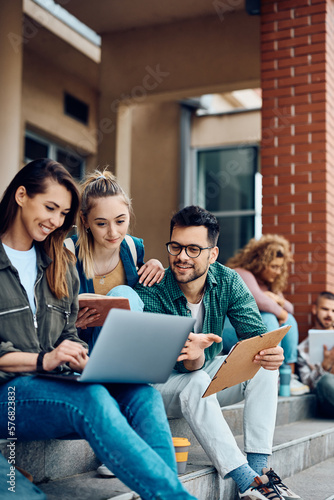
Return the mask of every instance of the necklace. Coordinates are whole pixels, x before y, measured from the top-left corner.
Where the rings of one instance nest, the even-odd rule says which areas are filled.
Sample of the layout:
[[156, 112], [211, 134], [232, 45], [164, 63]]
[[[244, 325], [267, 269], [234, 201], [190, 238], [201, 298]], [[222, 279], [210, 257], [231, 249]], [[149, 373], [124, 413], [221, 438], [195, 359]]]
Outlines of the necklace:
[[104, 284], [104, 280], [105, 280], [107, 274], [113, 270], [116, 266], [112, 266], [112, 262], [114, 258], [114, 253], [113, 253], [108, 265], [105, 269], [106, 269], [106, 272], [104, 273], [100, 273], [97, 265], [94, 259], [93, 258], [94, 267], [96, 270], [97, 271], [96, 276], [99, 277], [100, 277], [99, 282], [100, 284]]
[[195, 302], [190, 302], [187, 298], [187, 302], [193, 305], [195, 305], [200, 304], [200, 303], [202, 300], [204, 296], [206, 289], [206, 287], [204, 287], [203, 291], [201, 293], [197, 298]]

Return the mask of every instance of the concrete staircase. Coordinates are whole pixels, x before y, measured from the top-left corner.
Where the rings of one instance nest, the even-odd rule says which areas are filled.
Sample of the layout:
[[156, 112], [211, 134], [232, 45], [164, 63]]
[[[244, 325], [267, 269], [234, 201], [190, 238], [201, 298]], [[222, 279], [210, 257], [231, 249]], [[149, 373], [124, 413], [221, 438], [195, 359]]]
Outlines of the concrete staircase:
[[[279, 398], [277, 424], [275, 431], [273, 453], [269, 463], [304, 500], [334, 500], [334, 421], [317, 418], [315, 397], [311, 394], [288, 398]], [[46, 494], [48, 500], [71, 500], [75, 499], [86, 500], [132, 500], [140, 498], [116, 478], [112, 479], [98, 478], [95, 471], [99, 463], [88, 444], [81, 440], [64, 441], [59, 440], [24, 443], [17, 443], [16, 452], [17, 464], [28, 471], [34, 476], [34, 480]], [[230, 479], [222, 480], [219, 476], [183, 419], [172, 419], [170, 423], [173, 436], [188, 437], [191, 443], [187, 471], [181, 478], [188, 490], [200, 500], [236, 500], [237, 494], [234, 482]], [[242, 450], [242, 425], [243, 403], [222, 409], [227, 420]], [[0, 445], [0, 451], [6, 456], [6, 442]]]

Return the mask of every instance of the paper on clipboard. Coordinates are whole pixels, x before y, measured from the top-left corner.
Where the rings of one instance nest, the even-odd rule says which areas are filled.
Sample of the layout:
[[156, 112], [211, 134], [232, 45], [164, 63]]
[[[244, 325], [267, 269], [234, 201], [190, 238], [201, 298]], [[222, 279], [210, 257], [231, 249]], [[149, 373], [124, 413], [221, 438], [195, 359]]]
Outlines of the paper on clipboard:
[[255, 375], [260, 368], [260, 365], [253, 363], [254, 356], [262, 350], [277, 346], [292, 326], [287, 325], [272, 331], [240, 341], [233, 347], [223, 363], [217, 371], [202, 397], [203, 398], [216, 393], [226, 388], [233, 386], [250, 379]]
[[309, 353], [310, 363], [315, 364], [321, 364], [323, 360], [324, 356], [323, 351], [323, 346], [326, 345], [327, 349], [331, 350], [334, 346], [334, 330], [327, 330], [311, 329], [308, 331], [309, 343]]

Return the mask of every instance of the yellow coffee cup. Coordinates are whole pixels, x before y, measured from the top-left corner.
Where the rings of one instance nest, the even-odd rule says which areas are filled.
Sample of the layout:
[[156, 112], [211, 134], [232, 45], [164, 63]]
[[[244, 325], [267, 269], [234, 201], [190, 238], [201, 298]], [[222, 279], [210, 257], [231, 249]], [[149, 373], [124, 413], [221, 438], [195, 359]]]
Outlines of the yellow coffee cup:
[[178, 474], [182, 474], [185, 473], [187, 464], [188, 456], [188, 452], [190, 444], [189, 440], [187, 438], [173, 437], [173, 446], [174, 444], [176, 458]]

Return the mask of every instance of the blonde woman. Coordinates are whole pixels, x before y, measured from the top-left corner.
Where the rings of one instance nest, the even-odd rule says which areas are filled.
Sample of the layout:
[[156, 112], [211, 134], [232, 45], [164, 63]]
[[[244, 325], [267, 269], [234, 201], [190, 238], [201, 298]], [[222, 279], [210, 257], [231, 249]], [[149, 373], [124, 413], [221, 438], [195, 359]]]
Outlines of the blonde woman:
[[[138, 281], [148, 286], [158, 283], [164, 275], [164, 268], [158, 260], [152, 258], [144, 264], [144, 247], [143, 240], [127, 234], [132, 213], [131, 201], [112, 173], [106, 169], [101, 172], [97, 170], [86, 177], [81, 187], [80, 217], [78, 219], [78, 234], [72, 237], [72, 247], [77, 257], [77, 268], [80, 280], [80, 293], [95, 293], [106, 295], [128, 297], [132, 310], [143, 310], [142, 301], [132, 288]], [[84, 308], [79, 311], [76, 325], [79, 330], [79, 336], [85, 340], [91, 350], [100, 331], [100, 327], [89, 327], [90, 323], [98, 317], [95, 310]], [[69, 247], [68, 239], [66, 243]]]
[[[297, 323], [293, 315], [294, 309], [293, 304], [284, 298], [283, 292], [288, 285], [289, 265], [293, 260], [289, 243], [283, 236], [275, 234], [267, 234], [258, 239], [252, 238], [246, 245], [227, 261], [226, 266], [234, 269], [243, 279], [253, 295], [260, 311], [263, 320], [269, 331], [284, 325], [291, 325], [291, 328], [282, 341], [281, 345], [284, 351], [285, 362], [291, 366], [292, 373], [294, 374], [297, 357], [297, 348], [299, 336]], [[295, 376], [292, 376], [290, 389], [292, 394], [301, 394], [307, 392], [307, 386], [300, 384]], [[227, 320], [224, 329], [233, 337], [232, 327]]]

